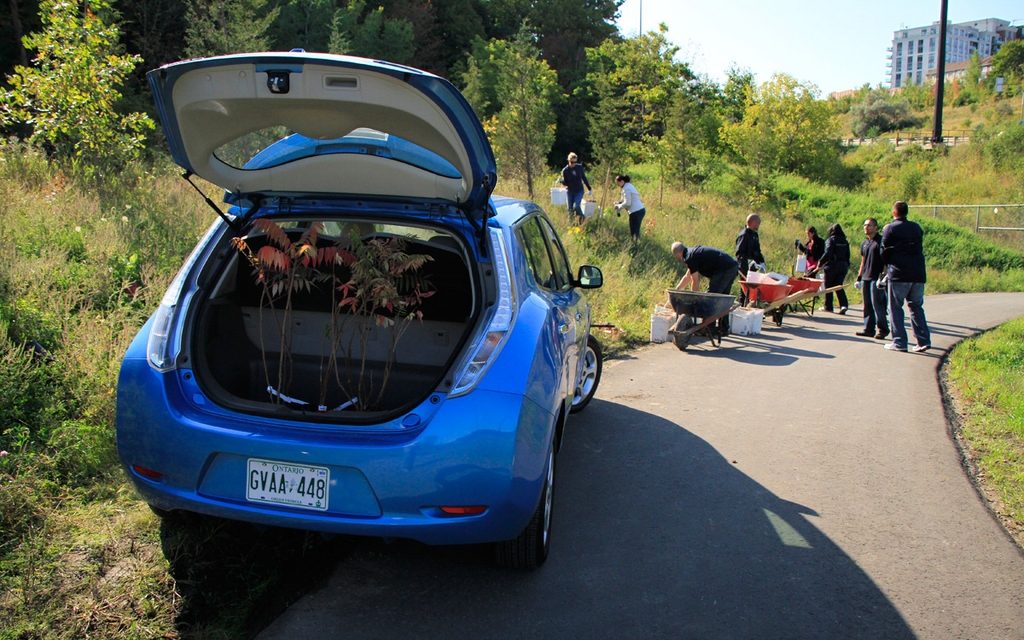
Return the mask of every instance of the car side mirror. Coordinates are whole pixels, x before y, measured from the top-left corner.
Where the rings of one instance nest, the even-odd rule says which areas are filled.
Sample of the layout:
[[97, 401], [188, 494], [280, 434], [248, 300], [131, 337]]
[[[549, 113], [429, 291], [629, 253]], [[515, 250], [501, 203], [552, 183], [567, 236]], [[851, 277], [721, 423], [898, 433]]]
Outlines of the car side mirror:
[[590, 265], [583, 265], [579, 267], [577, 279], [573, 284], [574, 286], [586, 289], [600, 288], [603, 283], [603, 275], [601, 271], [598, 267]]

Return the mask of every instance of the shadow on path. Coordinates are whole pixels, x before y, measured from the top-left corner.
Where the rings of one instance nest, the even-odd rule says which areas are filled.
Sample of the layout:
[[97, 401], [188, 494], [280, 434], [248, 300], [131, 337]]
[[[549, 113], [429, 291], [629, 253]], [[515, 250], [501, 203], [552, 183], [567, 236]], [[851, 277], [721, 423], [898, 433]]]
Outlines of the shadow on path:
[[557, 467], [552, 554], [547, 564], [535, 572], [508, 571], [491, 566], [490, 546], [433, 548], [405, 541], [391, 545], [365, 539], [339, 565], [326, 589], [300, 601], [260, 637], [265, 639], [293, 637], [352, 638], [523, 638], [543, 636], [557, 638], [911, 638], [915, 637], [891, 602], [857, 565], [811, 523], [816, 511], [772, 494], [689, 430], [656, 416], [615, 403], [595, 399], [585, 414], [571, 421]]

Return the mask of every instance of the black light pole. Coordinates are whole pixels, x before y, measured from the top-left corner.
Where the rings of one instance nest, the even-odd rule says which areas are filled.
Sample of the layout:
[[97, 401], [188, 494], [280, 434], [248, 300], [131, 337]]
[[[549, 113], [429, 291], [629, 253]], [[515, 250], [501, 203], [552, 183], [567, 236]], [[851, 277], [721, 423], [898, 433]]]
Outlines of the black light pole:
[[932, 145], [943, 143], [942, 128], [942, 120], [944, 93], [946, 49], [947, 19], [947, 0], [941, 0], [938, 60], [936, 79], [936, 99], [934, 117], [934, 125], [932, 137]]

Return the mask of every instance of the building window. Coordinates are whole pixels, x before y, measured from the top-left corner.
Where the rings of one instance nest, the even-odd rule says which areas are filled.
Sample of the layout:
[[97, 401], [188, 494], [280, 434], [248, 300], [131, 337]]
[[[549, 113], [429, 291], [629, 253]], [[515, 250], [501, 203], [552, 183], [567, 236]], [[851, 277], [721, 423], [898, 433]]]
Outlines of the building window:
[[918, 53], [923, 53], [924, 49], [924, 41], [923, 39], [918, 41]]
[[934, 49], [936, 45], [936, 38], [932, 37], [934, 38], [930, 38], [929, 44], [929, 48]]
[[[923, 69], [923, 56], [919, 55], [918, 57], [917, 55], [917, 68], [918, 70]], [[918, 76], [920, 76], [920, 73], [918, 73]]]
[[921, 85], [922, 77], [921, 71], [918, 71], [916, 75], [916, 83]]
[[901, 74], [896, 74], [895, 79], [895, 86], [897, 87], [901, 86]]
[[903, 55], [902, 54], [902, 43], [898, 43], [897, 46], [897, 56]]
[[902, 71], [902, 60], [897, 58], [896, 69], [897, 72]]

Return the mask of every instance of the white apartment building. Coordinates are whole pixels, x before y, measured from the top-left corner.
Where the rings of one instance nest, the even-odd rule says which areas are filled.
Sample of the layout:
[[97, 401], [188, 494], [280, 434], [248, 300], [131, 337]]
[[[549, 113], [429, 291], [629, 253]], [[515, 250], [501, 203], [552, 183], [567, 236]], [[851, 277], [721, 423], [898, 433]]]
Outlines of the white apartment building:
[[[929, 71], [933, 79], [937, 68], [939, 25], [937, 20], [929, 26], [900, 29], [894, 32], [892, 44], [887, 50], [887, 63], [888, 87], [893, 88], [911, 85], [920, 85], [929, 81]], [[975, 52], [983, 59], [996, 53], [1002, 44], [1021, 37], [1021, 27], [1011, 25], [1008, 21], [992, 18], [955, 24], [947, 23], [946, 64], [967, 61]]]

